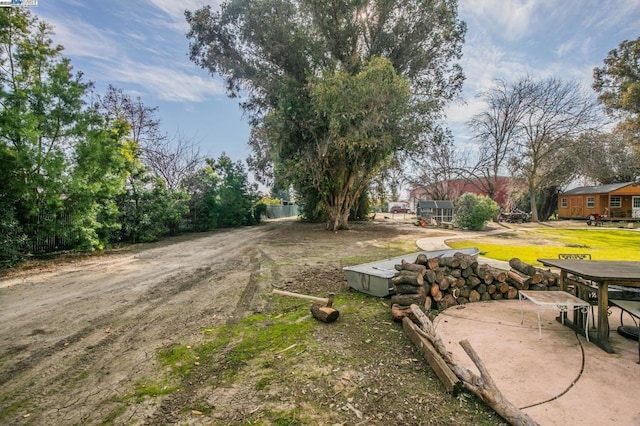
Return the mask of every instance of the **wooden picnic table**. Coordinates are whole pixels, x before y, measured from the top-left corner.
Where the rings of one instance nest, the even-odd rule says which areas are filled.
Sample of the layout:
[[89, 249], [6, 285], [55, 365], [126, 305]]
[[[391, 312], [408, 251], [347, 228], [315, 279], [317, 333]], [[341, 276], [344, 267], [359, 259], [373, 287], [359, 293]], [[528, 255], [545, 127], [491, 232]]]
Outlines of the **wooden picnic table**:
[[[598, 319], [595, 335], [590, 332], [590, 340], [609, 353], [615, 353], [609, 341], [608, 301], [608, 285], [614, 285], [634, 287], [640, 287], [640, 262], [634, 261], [577, 260], [573, 259], [551, 259], [543, 258], [537, 260], [545, 266], [558, 268], [560, 272], [560, 280], [559, 285], [561, 291], [566, 291], [569, 284], [580, 286], [586, 281], [590, 281], [597, 287]], [[564, 324], [580, 333], [584, 333], [583, 322], [584, 318], [574, 316], [574, 321], [566, 320], [563, 316], [567, 314], [562, 312], [559, 321], [564, 320]]]

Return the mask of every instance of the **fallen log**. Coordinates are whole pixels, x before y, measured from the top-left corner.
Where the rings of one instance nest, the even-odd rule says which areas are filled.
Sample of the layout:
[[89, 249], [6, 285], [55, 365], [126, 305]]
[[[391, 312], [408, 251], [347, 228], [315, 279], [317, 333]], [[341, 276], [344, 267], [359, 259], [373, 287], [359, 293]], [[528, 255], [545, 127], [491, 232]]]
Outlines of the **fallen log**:
[[480, 376], [457, 364], [439, 336], [428, 317], [415, 304], [410, 307], [418, 321], [418, 332], [429, 341], [449, 368], [460, 380], [463, 387], [478, 397], [490, 406], [495, 412], [512, 425], [533, 426], [538, 424], [515, 405], [508, 401], [497, 387], [488, 370], [467, 339], [459, 342], [465, 352], [470, 358], [480, 373]]
[[407, 317], [402, 320], [404, 331], [443, 384], [447, 391], [455, 395], [459, 386], [460, 381], [448, 366], [431, 343], [418, 330], [418, 326]]

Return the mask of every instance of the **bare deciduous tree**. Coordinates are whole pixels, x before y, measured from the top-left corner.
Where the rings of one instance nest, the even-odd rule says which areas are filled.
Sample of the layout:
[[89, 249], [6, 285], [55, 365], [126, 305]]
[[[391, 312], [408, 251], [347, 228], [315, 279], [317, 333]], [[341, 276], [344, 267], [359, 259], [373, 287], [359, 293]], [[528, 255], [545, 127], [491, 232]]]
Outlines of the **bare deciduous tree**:
[[522, 84], [529, 87], [526, 91], [529, 98], [524, 104], [525, 110], [519, 125], [517, 141], [517, 155], [512, 157], [511, 166], [516, 176], [520, 176], [529, 184], [530, 202], [533, 221], [538, 221], [537, 201], [536, 196], [539, 191], [551, 186], [556, 186], [569, 180], [577, 174], [569, 148], [571, 141], [578, 137], [581, 133], [595, 128], [601, 119], [598, 107], [591, 93], [575, 81], [567, 81], [556, 78], [534, 81], [527, 77]]
[[160, 138], [152, 141], [145, 146], [142, 150], [142, 157], [143, 161], [155, 174], [163, 179], [169, 189], [176, 189], [180, 187], [184, 179], [198, 169], [204, 159], [200, 154], [198, 143], [193, 139], [187, 138], [177, 133], [174, 137], [168, 138]]
[[451, 133], [447, 130], [440, 129], [434, 133], [433, 137], [422, 142], [423, 148], [410, 156], [407, 160], [409, 172], [407, 178], [413, 188], [419, 188], [424, 190], [428, 196], [435, 200], [452, 200], [459, 194], [455, 194], [449, 183], [459, 177], [464, 162], [459, 152], [456, 151]]
[[497, 176], [497, 171], [506, 163], [510, 168], [513, 175], [526, 181], [529, 190], [532, 219], [538, 222], [537, 195], [548, 188], [563, 185], [578, 174], [576, 159], [573, 155], [573, 142], [581, 133], [595, 128], [602, 117], [592, 94], [575, 81], [567, 81], [555, 78], [550, 78], [543, 80], [534, 80], [529, 77], [525, 77], [511, 84], [500, 82], [488, 93], [488, 108], [486, 112], [475, 117], [472, 126], [476, 132], [476, 136], [483, 144], [481, 160], [477, 170], [488, 169], [486, 175]]
[[142, 163], [158, 177], [164, 180], [169, 189], [178, 189], [183, 178], [198, 168], [202, 161], [198, 145], [193, 139], [187, 138], [180, 134], [170, 137], [160, 131], [160, 121], [156, 116], [158, 108], [145, 106], [140, 97], [133, 98], [121, 89], [109, 85], [106, 94], [100, 98], [100, 105], [107, 117], [120, 118], [126, 120], [130, 127], [129, 136], [135, 143]]
[[527, 103], [530, 99], [531, 86], [524, 79], [512, 83], [499, 79], [495, 81], [495, 86], [479, 95], [487, 105], [486, 110], [474, 116], [468, 123], [476, 141], [480, 143], [480, 151], [477, 161], [470, 167], [463, 170], [467, 181], [491, 198], [495, 199], [499, 175], [506, 172], [507, 162], [516, 144], [521, 128], [521, 122], [525, 114]]

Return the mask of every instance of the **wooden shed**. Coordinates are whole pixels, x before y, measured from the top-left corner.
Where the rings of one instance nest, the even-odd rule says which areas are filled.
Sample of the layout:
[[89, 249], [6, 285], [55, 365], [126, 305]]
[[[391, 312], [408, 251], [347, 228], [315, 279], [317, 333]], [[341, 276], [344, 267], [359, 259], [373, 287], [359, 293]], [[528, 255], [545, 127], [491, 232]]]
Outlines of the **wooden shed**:
[[590, 215], [599, 214], [606, 220], [640, 220], [640, 184], [632, 182], [627, 182], [597, 186], [579, 187], [561, 193], [558, 197], [558, 216], [562, 219], [587, 219]]

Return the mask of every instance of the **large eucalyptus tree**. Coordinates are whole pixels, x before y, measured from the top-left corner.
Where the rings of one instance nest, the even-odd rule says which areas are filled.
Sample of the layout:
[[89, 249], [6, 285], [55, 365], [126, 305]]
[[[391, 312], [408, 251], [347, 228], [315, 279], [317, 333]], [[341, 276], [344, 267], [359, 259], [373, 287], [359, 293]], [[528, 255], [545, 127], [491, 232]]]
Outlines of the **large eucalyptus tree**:
[[348, 228], [349, 210], [380, 167], [396, 152], [413, 151], [419, 139], [434, 128], [446, 102], [458, 93], [463, 81], [462, 69], [454, 61], [460, 58], [465, 26], [457, 17], [457, 2], [453, 0], [330, 0], [230, 0], [215, 11], [209, 6], [185, 14], [189, 24], [190, 56], [193, 61], [213, 74], [224, 77], [229, 97], [240, 97], [253, 129], [250, 144], [253, 150], [252, 168], [264, 177], [283, 183], [291, 182], [307, 204], [320, 204], [326, 214], [327, 228], [333, 230]]

